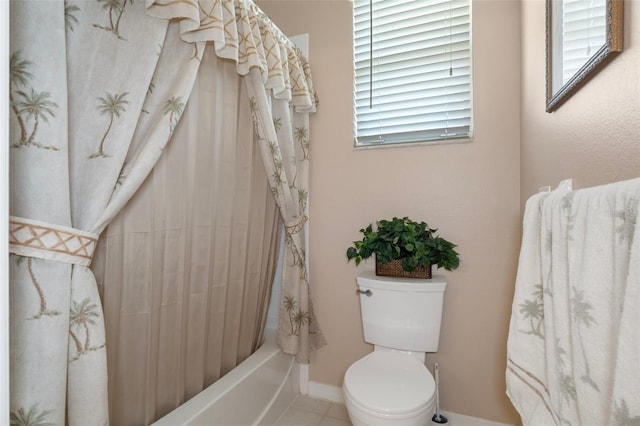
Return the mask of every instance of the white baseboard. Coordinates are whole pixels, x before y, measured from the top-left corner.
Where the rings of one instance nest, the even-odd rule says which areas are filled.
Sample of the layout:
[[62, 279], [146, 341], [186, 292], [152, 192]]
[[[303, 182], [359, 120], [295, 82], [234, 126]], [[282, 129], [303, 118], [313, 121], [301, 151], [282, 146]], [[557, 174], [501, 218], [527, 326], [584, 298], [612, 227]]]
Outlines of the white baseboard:
[[336, 386], [328, 385], [316, 382], [310, 381], [308, 384], [308, 396], [315, 398], [322, 399], [337, 403], [344, 404], [345, 402], [344, 394], [342, 388]]
[[[307, 393], [301, 393], [310, 397], [343, 404], [345, 403], [343, 390], [339, 387], [311, 381], [308, 381], [306, 385]], [[443, 411], [441, 412], [448, 420], [445, 426], [513, 426], [506, 424], [480, 418]], [[436, 422], [431, 425], [437, 426]], [[308, 369], [307, 371], [307, 380], [308, 378]]]
[[[442, 415], [446, 417], [448, 421], [445, 425], [448, 426], [514, 426], [512, 425], [506, 424], [480, 418], [453, 413], [445, 411], [441, 411]], [[436, 426], [437, 423], [432, 422], [432, 426]]]

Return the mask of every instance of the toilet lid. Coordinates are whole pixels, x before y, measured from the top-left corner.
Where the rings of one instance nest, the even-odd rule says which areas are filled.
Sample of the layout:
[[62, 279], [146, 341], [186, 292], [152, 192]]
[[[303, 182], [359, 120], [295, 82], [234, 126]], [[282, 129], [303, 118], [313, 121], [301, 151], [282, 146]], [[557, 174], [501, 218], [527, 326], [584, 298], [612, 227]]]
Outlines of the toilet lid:
[[408, 413], [418, 410], [431, 401], [435, 393], [435, 382], [424, 364], [412, 356], [398, 353], [379, 351], [374, 351], [352, 365], [345, 374], [344, 387], [356, 402], [371, 410], [391, 414], [399, 414]]

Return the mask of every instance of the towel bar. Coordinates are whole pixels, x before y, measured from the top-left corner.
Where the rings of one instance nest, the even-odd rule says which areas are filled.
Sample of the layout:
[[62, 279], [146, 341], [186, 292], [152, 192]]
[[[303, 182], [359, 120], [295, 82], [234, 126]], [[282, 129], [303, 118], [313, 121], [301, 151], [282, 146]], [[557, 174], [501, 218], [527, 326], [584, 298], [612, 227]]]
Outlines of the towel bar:
[[[572, 191], [573, 189], [572, 179], [570, 177], [569, 179], [565, 179], [560, 182], [557, 187], [556, 190], [560, 190]], [[538, 192], [551, 192], [551, 186], [542, 186], [544, 187], [539, 187]]]

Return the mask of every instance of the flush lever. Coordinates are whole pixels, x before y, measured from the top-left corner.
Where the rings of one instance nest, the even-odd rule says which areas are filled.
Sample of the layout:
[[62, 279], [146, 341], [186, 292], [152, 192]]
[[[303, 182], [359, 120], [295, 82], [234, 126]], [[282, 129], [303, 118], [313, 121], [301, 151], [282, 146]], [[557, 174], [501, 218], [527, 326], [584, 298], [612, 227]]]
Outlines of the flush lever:
[[373, 293], [372, 292], [370, 289], [368, 289], [365, 291], [363, 291], [359, 289], [357, 289], [356, 292], [356, 294], [363, 294], [369, 297], [371, 297]]

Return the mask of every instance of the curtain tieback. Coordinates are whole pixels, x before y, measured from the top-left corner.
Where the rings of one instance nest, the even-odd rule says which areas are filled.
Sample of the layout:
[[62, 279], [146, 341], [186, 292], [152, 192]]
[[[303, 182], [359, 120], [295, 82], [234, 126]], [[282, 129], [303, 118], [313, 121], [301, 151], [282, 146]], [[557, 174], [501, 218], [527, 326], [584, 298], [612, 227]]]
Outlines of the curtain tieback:
[[290, 236], [296, 234], [302, 230], [304, 226], [308, 219], [307, 215], [303, 215], [302, 217], [294, 219], [293, 223], [289, 225], [285, 225], [285, 228], [286, 234]]
[[99, 236], [92, 233], [64, 226], [50, 224], [20, 217], [9, 216], [9, 252], [14, 254], [86, 266], [90, 266]]

